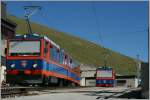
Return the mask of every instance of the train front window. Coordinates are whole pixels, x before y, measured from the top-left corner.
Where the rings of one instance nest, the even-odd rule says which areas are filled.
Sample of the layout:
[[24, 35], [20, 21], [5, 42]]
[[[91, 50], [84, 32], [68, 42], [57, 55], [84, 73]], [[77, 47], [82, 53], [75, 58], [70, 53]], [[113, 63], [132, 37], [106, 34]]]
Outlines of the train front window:
[[40, 55], [40, 41], [10, 41], [9, 44], [9, 55], [12, 56], [22, 56], [35, 55], [35, 56]]
[[97, 73], [97, 77], [102, 77], [103, 78], [108, 77], [106, 78], [111, 77], [112, 77], [112, 70], [98, 70]]

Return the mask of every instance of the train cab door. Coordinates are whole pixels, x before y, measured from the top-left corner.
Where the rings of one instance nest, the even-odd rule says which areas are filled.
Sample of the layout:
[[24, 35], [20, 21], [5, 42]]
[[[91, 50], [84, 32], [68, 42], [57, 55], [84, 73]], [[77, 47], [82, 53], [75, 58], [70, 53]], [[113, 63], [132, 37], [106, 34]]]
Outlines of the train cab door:
[[49, 61], [50, 55], [49, 57], [50, 53], [50, 43], [48, 41], [44, 40], [44, 57], [47, 62], [49, 62]]
[[50, 55], [49, 57], [50, 53], [50, 43], [48, 41], [44, 40], [43, 41], [43, 59], [44, 57], [43, 64], [43, 69], [45, 73], [44, 72], [43, 79], [43, 85], [48, 85], [48, 82], [49, 78], [47, 73], [49, 70], [49, 63]]

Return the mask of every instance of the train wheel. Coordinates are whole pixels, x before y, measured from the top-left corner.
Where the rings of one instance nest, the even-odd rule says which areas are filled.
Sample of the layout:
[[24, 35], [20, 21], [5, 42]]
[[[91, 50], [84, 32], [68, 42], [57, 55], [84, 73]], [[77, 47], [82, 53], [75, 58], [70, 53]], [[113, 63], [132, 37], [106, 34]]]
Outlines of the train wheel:
[[75, 86], [79, 86], [76, 82], [75, 85]]
[[64, 82], [64, 86], [68, 86], [68, 81], [67, 80], [63, 80]]
[[75, 84], [75, 83], [72, 82], [71, 85], [73, 87], [77, 86]]
[[67, 87], [71, 87], [71, 82], [69, 81], [67, 81]]
[[51, 77], [48, 77], [48, 86], [51, 86]]

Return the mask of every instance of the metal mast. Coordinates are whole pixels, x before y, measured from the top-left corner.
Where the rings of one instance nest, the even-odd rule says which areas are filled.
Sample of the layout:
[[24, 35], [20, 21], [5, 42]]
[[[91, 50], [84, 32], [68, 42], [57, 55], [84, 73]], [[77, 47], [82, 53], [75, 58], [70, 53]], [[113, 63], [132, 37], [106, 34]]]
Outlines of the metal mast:
[[137, 73], [138, 83], [139, 85], [139, 81], [141, 77], [141, 64], [139, 56], [141, 55], [136, 55], [137, 57]]
[[104, 67], [107, 67], [107, 62], [108, 58], [110, 55], [110, 53], [106, 51], [107, 52], [104, 52], [102, 53], [104, 57]]
[[29, 19], [36, 11], [41, 9], [41, 7], [39, 6], [24, 6], [25, 12], [25, 16], [28, 26], [28, 33], [31, 34], [32, 34], [32, 30]]

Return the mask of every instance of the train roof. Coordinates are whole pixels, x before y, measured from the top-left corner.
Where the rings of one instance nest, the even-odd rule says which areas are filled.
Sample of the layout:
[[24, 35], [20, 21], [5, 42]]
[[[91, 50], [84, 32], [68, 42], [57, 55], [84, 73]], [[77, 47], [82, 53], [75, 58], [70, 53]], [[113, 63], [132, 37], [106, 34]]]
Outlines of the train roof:
[[55, 46], [60, 49], [60, 46], [58, 45], [46, 36], [44, 36], [44, 39], [48, 41]]
[[48, 41], [53, 45], [59, 49], [60, 49], [60, 46], [58, 45], [53, 41], [46, 36], [45, 35], [41, 35], [34, 33], [33, 34], [29, 34], [17, 35], [13, 38], [16, 39], [22, 39], [26, 38], [31, 39], [42, 39], [43, 38], [47, 41]]
[[[60, 46], [55, 43], [55, 42], [50, 39], [49, 40], [49, 36], [48, 38], [47, 36], [35, 33], [31, 34], [22, 34], [24, 35], [20, 34], [22, 35], [17, 34], [13, 39], [22, 39], [26, 38], [31, 39], [42, 39], [42, 38], [47, 41], [48, 41], [54, 46], [59, 49], [60, 49]], [[69, 54], [65, 52], [65, 50], [61, 48], [62, 52], [63, 52], [69, 56], [69, 58], [70, 58], [76, 62], [77, 64], [78, 62], [73, 59]]]

